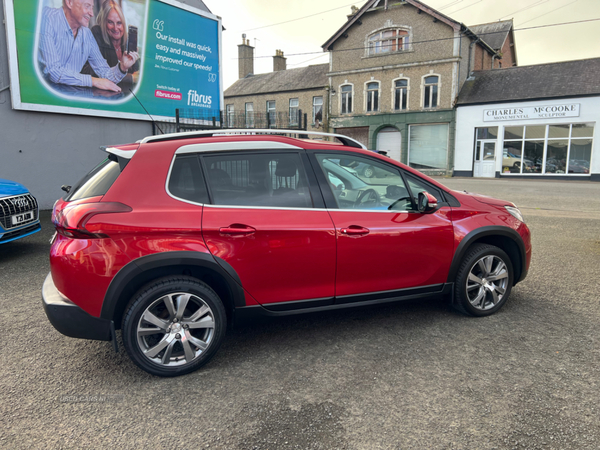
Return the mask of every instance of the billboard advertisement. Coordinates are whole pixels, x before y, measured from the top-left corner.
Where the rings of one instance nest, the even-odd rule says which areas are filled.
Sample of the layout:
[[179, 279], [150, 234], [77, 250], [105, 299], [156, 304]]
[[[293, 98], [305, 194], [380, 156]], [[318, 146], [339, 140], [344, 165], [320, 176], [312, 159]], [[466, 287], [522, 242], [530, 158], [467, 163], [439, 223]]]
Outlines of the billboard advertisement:
[[7, 23], [12, 102], [15, 109], [149, 120], [164, 120], [174, 117], [176, 108], [198, 110], [203, 117], [210, 111], [220, 111], [223, 99], [221, 74], [221, 18], [173, 0], [4, 0]]

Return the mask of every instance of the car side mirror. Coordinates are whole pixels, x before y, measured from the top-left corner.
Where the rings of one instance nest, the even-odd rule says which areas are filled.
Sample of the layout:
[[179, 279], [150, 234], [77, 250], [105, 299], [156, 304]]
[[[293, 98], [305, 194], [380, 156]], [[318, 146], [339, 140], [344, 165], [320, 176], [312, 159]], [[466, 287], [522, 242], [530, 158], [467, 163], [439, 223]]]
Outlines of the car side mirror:
[[438, 201], [434, 196], [427, 192], [423, 191], [418, 194], [418, 208], [419, 212], [424, 213], [428, 213], [432, 212], [436, 209], [438, 205]]

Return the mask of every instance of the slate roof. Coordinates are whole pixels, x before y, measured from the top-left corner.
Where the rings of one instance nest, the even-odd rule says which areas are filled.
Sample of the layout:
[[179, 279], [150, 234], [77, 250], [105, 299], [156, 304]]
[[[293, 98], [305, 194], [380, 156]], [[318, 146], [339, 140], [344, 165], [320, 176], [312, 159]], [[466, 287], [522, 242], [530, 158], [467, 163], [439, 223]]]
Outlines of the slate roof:
[[497, 51], [501, 49], [513, 25], [512, 19], [509, 20], [489, 23], [469, 26], [469, 29], [488, 44], [492, 48]]
[[281, 92], [324, 88], [328, 83], [327, 73], [329, 68], [329, 64], [321, 64], [304, 67], [278, 71], [265, 74], [251, 75], [237, 81], [224, 91], [224, 97], [241, 96]]
[[464, 84], [459, 94], [457, 106], [474, 104], [507, 102], [521, 100], [548, 99], [583, 96], [600, 95], [600, 58], [588, 59], [536, 65], [516, 67], [484, 71], [476, 71]]

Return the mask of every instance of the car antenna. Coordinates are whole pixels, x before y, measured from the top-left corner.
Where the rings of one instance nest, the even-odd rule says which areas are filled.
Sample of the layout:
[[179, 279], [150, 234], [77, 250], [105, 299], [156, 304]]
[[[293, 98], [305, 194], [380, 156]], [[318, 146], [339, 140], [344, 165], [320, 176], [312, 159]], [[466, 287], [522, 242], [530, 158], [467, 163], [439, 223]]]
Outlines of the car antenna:
[[152, 122], [158, 129], [161, 133], [161, 134], [165, 134], [147, 110], [132, 90], [130, 87], [130, 91], [134, 97], [138, 102], [144, 110], [149, 117], [151, 118]]

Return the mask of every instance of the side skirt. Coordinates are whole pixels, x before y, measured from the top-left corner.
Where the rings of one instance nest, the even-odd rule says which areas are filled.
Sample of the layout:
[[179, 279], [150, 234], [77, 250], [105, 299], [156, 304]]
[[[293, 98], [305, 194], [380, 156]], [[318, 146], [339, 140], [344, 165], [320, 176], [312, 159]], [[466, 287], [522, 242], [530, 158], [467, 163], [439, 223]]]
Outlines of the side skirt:
[[[332, 299], [307, 300], [269, 304], [264, 306], [258, 305], [239, 307], [235, 309], [234, 326], [252, 322], [267, 317], [281, 317], [308, 313], [312, 313], [383, 304], [423, 298], [432, 298], [452, 295], [454, 283], [447, 283], [437, 285], [393, 291], [339, 297], [335, 299], [335, 304], [332, 304]], [[315, 306], [322, 301], [322, 306]]]

